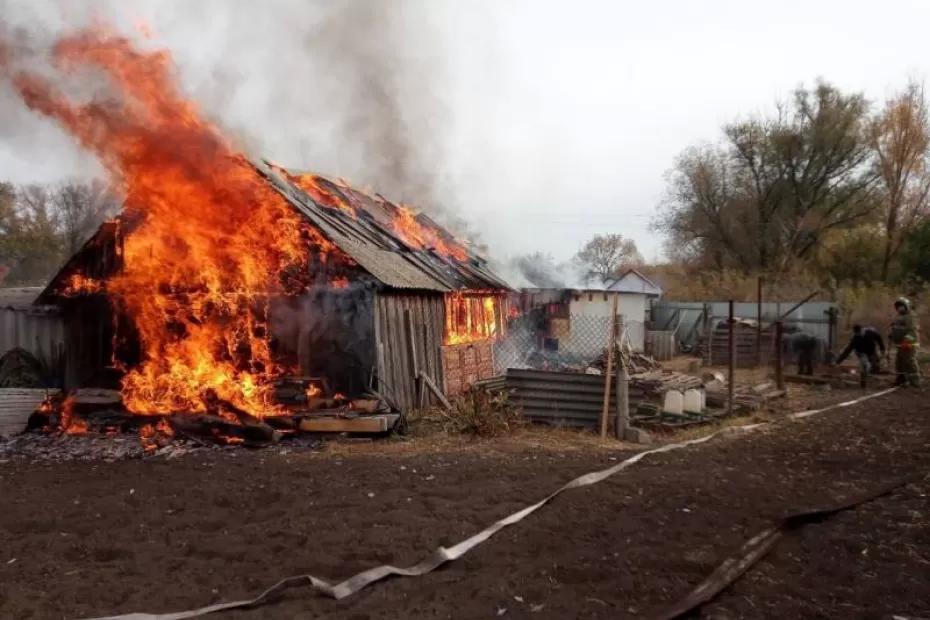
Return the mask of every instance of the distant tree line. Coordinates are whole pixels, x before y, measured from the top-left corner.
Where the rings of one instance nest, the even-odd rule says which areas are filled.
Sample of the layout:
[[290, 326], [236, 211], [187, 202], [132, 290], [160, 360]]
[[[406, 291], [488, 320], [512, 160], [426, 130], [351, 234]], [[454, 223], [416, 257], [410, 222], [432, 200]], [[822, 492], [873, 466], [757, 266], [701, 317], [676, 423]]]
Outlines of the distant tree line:
[[668, 237], [667, 254], [674, 261], [697, 270], [730, 271], [775, 276], [803, 272], [834, 283], [880, 282], [893, 285], [915, 280], [930, 281], [930, 125], [924, 87], [912, 82], [877, 108], [858, 93], [846, 93], [823, 81], [811, 89], [800, 88], [770, 115], [754, 116], [725, 125], [718, 141], [689, 147], [679, 155], [667, 177], [667, 195], [653, 226]]
[[93, 181], [88, 183], [68, 182], [49, 185], [34, 185], [15, 186], [10, 183], [0, 182], [0, 286], [43, 285], [71, 255], [75, 253], [104, 220], [116, 214], [120, 204], [116, 196], [103, 182]]

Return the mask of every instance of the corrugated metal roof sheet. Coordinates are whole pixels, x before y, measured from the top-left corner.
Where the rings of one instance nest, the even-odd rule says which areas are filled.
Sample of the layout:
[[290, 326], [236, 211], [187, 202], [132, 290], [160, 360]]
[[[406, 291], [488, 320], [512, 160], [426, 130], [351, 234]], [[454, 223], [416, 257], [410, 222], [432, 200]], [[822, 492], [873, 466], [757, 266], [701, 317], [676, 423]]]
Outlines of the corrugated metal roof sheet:
[[[412, 247], [391, 231], [392, 219], [399, 207], [380, 197], [374, 198], [362, 192], [319, 176], [314, 178], [325, 185], [325, 190], [336, 194], [356, 209], [358, 216], [354, 217], [341, 209], [319, 204], [305, 192], [266, 163], [252, 162], [258, 172], [301, 213], [333, 243], [352, 258], [366, 271], [385, 286], [400, 289], [414, 289], [444, 292], [459, 290], [480, 290], [511, 291], [509, 285], [491, 272], [485, 259], [466, 248], [467, 259], [462, 261], [439, 255], [435, 250]], [[85, 245], [60, 271], [41, 294], [39, 301], [51, 300], [64, 285], [67, 276], [86, 267], [84, 259], [88, 253], [101, 252], [112, 246], [119, 223], [106, 221]], [[453, 241], [453, 236], [422, 214], [415, 216], [420, 225], [429, 226], [442, 239]], [[96, 278], [106, 278], [113, 269], [112, 260], [100, 266], [98, 261], [89, 263], [98, 266], [103, 273], [88, 274]], [[116, 219], [126, 220], [125, 212]]]
[[[256, 169], [327, 237], [374, 277], [388, 287], [430, 290], [445, 292], [456, 290], [510, 290], [509, 286], [489, 270], [485, 260], [466, 248], [467, 258], [463, 261], [441, 255], [431, 249], [421, 249], [410, 246], [392, 232], [390, 225], [393, 214], [399, 208], [383, 198], [378, 200], [359, 191], [318, 176], [315, 179], [324, 184], [327, 191], [336, 192], [357, 210], [357, 218], [340, 209], [319, 204], [304, 191], [266, 164], [256, 163]], [[416, 219], [423, 225], [431, 227], [440, 237], [450, 241], [455, 240], [450, 234], [421, 213]]]

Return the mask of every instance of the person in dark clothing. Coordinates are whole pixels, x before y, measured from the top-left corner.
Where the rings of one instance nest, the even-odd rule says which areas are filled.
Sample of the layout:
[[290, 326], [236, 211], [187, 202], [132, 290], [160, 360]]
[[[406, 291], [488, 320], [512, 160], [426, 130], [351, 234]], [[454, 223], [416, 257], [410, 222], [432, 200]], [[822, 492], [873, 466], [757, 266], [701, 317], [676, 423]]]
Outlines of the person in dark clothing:
[[885, 354], [885, 343], [878, 331], [870, 327], [864, 327], [858, 324], [853, 326], [853, 335], [846, 347], [840, 354], [835, 363], [837, 365], [841, 364], [853, 351], [856, 355], [859, 363], [860, 386], [866, 387], [868, 377], [870, 373], [877, 373], [880, 369], [881, 359]]
[[791, 338], [791, 345], [793, 352], [797, 355], [799, 375], [813, 375], [814, 360], [818, 345], [817, 339], [809, 334], [800, 331]]

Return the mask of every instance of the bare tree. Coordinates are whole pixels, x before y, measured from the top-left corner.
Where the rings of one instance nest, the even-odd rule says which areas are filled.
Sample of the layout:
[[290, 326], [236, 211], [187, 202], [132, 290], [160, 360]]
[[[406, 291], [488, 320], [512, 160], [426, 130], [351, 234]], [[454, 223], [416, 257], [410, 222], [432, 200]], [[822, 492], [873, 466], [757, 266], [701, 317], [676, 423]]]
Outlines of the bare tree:
[[90, 183], [67, 182], [56, 186], [53, 195], [54, 205], [61, 223], [60, 227], [66, 254], [73, 255], [89, 237], [93, 234], [103, 221], [117, 212], [119, 205], [114, 195], [103, 181], [95, 180]]
[[881, 186], [881, 200], [885, 235], [881, 274], [883, 281], [888, 281], [891, 265], [909, 234], [913, 232], [928, 212], [928, 195], [930, 191], [930, 172], [928, 168], [928, 150], [930, 146], [930, 127], [926, 100], [922, 85], [911, 82], [903, 91], [887, 101], [883, 110], [872, 122], [870, 128], [870, 142], [877, 156], [877, 165]]
[[28, 185], [13, 191], [6, 191], [0, 227], [0, 261], [6, 268], [5, 277], [10, 284], [27, 285], [41, 284], [45, 279], [59, 264], [62, 256], [57, 227], [58, 221], [52, 208], [49, 193], [43, 185]]
[[618, 276], [620, 271], [623, 267], [641, 263], [642, 259], [633, 241], [625, 238], [620, 234], [611, 233], [603, 235], [596, 235], [584, 245], [576, 255], [576, 259], [585, 266], [589, 279], [598, 278], [605, 284], [610, 278]]
[[65, 259], [77, 251], [105, 219], [116, 212], [118, 203], [102, 182], [97, 181], [87, 184], [72, 182], [55, 186], [29, 185], [16, 188], [8, 183], [0, 183], [0, 276], [0, 280], [11, 285], [42, 285], [58, 269]]
[[669, 176], [668, 195], [654, 226], [668, 235], [678, 254], [719, 269], [731, 267], [743, 270], [787, 271], [798, 259], [808, 259], [830, 231], [853, 225], [875, 211], [874, 184], [877, 176], [869, 164], [872, 153], [866, 134], [868, 106], [861, 94], [845, 94], [822, 82], [813, 90], [798, 89], [790, 103], [778, 107], [777, 115], [730, 124], [724, 128], [724, 142], [718, 146], [688, 149], [680, 156]]

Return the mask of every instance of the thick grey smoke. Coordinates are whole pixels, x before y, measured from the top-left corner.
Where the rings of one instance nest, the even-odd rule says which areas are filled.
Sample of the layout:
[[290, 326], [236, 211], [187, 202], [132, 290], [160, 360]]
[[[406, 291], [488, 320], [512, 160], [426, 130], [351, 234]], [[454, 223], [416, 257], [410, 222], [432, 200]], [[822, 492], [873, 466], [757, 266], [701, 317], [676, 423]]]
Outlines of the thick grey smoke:
[[[364, 189], [424, 210], [462, 234], [465, 220], [457, 216], [454, 192], [444, 180], [451, 125], [448, 101], [449, 68], [442, 33], [446, 12], [435, 3], [419, 0], [400, 4], [366, 0], [339, 2], [282, 0], [245, 4], [213, 0], [177, 3], [147, 1], [121, 2], [26, 3], [0, 0], [0, 10], [18, 36], [41, 48], [62, 34], [100, 20], [110, 23], [148, 48], [165, 47], [173, 53], [184, 88], [254, 157], [267, 157], [282, 165], [342, 178]], [[75, 148], [60, 148], [68, 139], [46, 120], [33, 117], [7, 88], [0, 88], [0, 111], [5, 121], [0, 137], [8, 148], [19, 148], [38, 141], [79, 174], [100, 171]]]
[[[930, 3], [889, 0], [876, 12], [873, 0], [785, 0], [734, 10], [732, 0], [625, 2], [589, 0], [579, 8], [551, 0], [0, 0], [0, 28], [56, 33], [100, 18], [135, 36], [137, 22], [148, 22], [154, 35], [143, 45], [171, 49], [185, 91], [253, 154], [267, 156], [285, 166], [317, 170], [428, 210], [432, 205], [471, 222], [499, 258], [542, 251], [566, 261], [593, 235], [616, 231], [634, 239], [648, 260], [656, 257], [661, 243], [647, 227], [664, 192], [663, 175], [682, 148], [718, 137], [721, 123], [759, 111], [771, 111], [775, 101], [819, 76], [879, 102], [913, 76], [920, 80], [930, 73], [922, 27], [930, 18]], [[0, 177], [18, 183], [53, 181], [98, 169], [58, 128], [21, 108], [0, 82]], [[805, 45], [784, 46], [786, 27]]]

